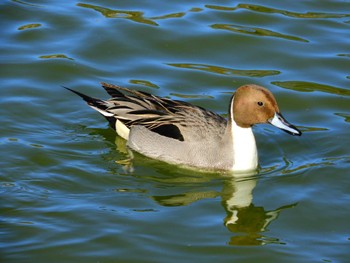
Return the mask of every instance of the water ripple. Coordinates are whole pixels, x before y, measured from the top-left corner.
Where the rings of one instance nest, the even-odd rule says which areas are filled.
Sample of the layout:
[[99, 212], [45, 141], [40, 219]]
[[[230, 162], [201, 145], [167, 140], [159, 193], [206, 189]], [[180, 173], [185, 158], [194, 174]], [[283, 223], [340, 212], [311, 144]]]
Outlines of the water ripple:
[[346, 89], [318, 83], [313, 82], [301, 81], [276, 81], [271, 83], [280, 87], [297, 91], [307, 92], [311, 92], [318, 91], [328, 93], [345, 96], [350, 96], [350, 90]]
[[122, 18], [131, 20], [138, 23], [150, 25], [154, 26], [158, 26], [159, 25], [155, 20], [169, 19], [176, 18], [180, 18], [184, 17], [187, 13], [188, 12], [200, 12], [204, 10], [201, 8], [191, 8], [186, 12], [174, 12], [157, 16], [150, 17], [146, 18], [144, 14], [144, 12], [127, 10], [118, 10], [106, 8], [101, 6], [83, 3], [78, 3], [77, 6], [85, 8], [92, 9], [100, 13], [107, 18]]
[[334, 114], [343, 118], [344, 118], [345, 123], [346, 122], [350, 122], [350, 114], [346, 113], [334, 113]]
[[298, 37], [279, 33], [274, 31], [261, 28], [244, 26], [227, 24], [214, 24], [210, 26], [215, 29], [220, 29], [227, 30], [233, 32], [239, 33], [248, 34], [259, 36], [263, 36], [281, 38], [289, 40], [304, 42], [309, 42], [308, 40]]
[[45, 55], [39, 56], [39, 58], [44, 59], [63, 59], [74, 60], [74, 59], [67, 56], [63, 54], [54, 54], [50, 55]]
[[186, 13], [184, 12], [178, 12], [176, 13], [172, 13], [164, 15], [153, 17], [150, 19], [154, 20], [161, 19], [176, 18], [180, 18], [184, 16], [185, 16]]
[[235, 7], [228, 7], [216, 5], [206, 5], [207, 8], [224, 11], [234, 11], [240, 9], [245, 9], [256, 12], [263, 13], [274, 13], [283, 15], [289, 17], [306, 19], [333, 18], [343, 18], [350, 17], [350, 14], [343, 13], [341, 14], [334, 13], [318, 12], [307, 12], [303, 13], [293, 12], [281, 9], [272, 8], [264, 6], [251, 4], [239, 4]]
[[24, 1], [16, 0], [12, 0], [12, 2], [13, 2], [24, 5], [34, 7], [42, 7], [40, 5], [26, 2]]
[[152, 88], [159, 89], [160, 87], [154, 83], [150, 81], [146, 80], [134, 79], [128, 81], [132, 84], [139, 85], [140, 85]]
[[280, 71], [276, 70], [245, 70], [233, 69], [217, 66], [204, 64], [186, 63], [167, 63], [167, 65], [180, 68], [196, 70], [209, 72], [222, 75], [235, 75], [240, 76], [259, 77], [263, 77], [280, 74]]
[[107, 18], [122, 18], [131, 20], [135, 22], [145, 24], [157, 26], [158, 24], [152, 20], [144, 17], [144, 12], [136, 11], [132, 11], [116, 10], [107, 8], [100, 6], [82, 3], [78, 3], [77, 6], [85, 8], [92, 9], [100, 13]]
[[28, 29], [37, 28], [42, 26], [42, 24], [38, 23], [32, 23], [28, 24], [18, 27], [18, 30], [24, 30]]

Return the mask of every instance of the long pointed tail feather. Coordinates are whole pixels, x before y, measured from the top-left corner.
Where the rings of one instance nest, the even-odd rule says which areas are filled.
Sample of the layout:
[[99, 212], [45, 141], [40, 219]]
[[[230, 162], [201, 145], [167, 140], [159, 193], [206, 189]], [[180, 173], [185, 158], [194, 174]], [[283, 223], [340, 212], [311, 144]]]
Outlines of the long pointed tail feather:
[[115, 126], [116, 118], [113, 113], [110, 112], [106, 110], [108, 108], [108, 104], [103, 100], [91, 97], [79, 92], [69, 88], [62, 86], [64, 88], [74, 93], [79, 96], [92, 108], [97, 111], [106, 118], [114, 130], [115, 128]]
[[85, 101], [89, 104], [88, 105], [97, 107], [103, 110], [107, 108], [106, 104], [103, 100], [91, 97], [79, 92], [74, 90], [67, 87], [61, 86], [64, 88], [74, 93], [79, 96]]

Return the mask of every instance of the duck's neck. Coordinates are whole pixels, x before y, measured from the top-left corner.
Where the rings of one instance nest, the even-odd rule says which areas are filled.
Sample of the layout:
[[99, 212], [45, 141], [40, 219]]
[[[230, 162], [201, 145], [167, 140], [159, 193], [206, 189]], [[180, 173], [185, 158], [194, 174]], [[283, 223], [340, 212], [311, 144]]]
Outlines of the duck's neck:
[[231, 130], [233, 138], [233, 158], [234, 162], [233, 166], [233, 170], [238, 171], [253, 170], [257, 168], [258, 162], [257, 149], [255, 139], [252, 128], [241, 128], [233, 121], [231, 126]]
[[231, 137], [232, 145], [233, 164], [232, 171], [240, 171], [255, 170], [258, 165], [258, 157], [256, 143], [254, 135], [251, 127], [247, 128], [243, 128], [237, 125], [234, 119], [234, 115], [232, 111], [232, 107], [230, 107], [230, 114], [227, 128], [226, 132], [230, 134], [226, 134]]

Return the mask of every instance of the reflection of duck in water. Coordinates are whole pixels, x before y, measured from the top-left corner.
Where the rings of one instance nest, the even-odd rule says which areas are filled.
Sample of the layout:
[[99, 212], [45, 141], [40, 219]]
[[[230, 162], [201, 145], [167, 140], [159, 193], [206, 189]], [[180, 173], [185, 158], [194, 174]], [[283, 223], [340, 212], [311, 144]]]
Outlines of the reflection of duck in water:
[[270, 223], [277, 218], [280, 212], [285, 209], [294, 207], [297, 204], [286, 205], [270, 211], [266, 211], [264, 207], [260, 206], [256, 206], [252, 203], [253, 197], [253, 189], [255, 188], [257, 179], [255, 178], [243, 179], [227, 178], [224, 182], [224, 187], [221, 193], [216, 191], [196, 192], [191, 192], [174, 195], [164, 196], [153, 196], [152, 198], [158, 203], [164, 206], [177, 206], [188, 205], [193, 202], [208, 198], [222, 197], [222, 203], [226, 211], [227, 215], [223, 222], [229, 231], [234, 233], [237, 235], [231, 237], [229, 244], [234, 245], [261, 245], [269, 243], [281, 243], [278, 238], [274, 238], [268, 237], [262, 234]]
[[280, 243], [277, 238], [271, 238], [264, 236], [261, 234], [272, 221], [276, 219], [281, 211], [288, 208], [294, 207], [297, 204], [286, 205], [270, 211], [266, 211], [263, 207], [257, 207], [252, 203], [253, 197], [252, 192], [256, 185], [256, 179], [249, 178], [251, 179], [239, 180], [234, 179], [225, 181], [225, 184], [222, 195], [222, 202], [227, 214], [227, 215], [224, 221], [225, 226], [232, 232], [238, 234], [232, 237], [229, 244], [234, 245], [262, 245], [268, 243]]

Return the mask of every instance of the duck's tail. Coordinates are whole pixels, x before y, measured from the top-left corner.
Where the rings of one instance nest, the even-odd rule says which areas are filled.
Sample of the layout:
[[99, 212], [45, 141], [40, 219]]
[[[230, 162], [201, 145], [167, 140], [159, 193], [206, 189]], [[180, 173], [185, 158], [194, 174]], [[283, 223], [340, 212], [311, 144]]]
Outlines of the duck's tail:
[[92, 108], [97, 111], [105, 117], [108, 121], [114, 130], [115, 129], [116, 129], [115, 125], [116, 121], [116, 117], [112, 113], [107, 111], [107, 109], [109, 106], [107, 102], [103, 100], [91, 97], [86, 95], [82, 93], [69, 88], [64, 86], [62, 87], [74, 93], [79, 96]]

